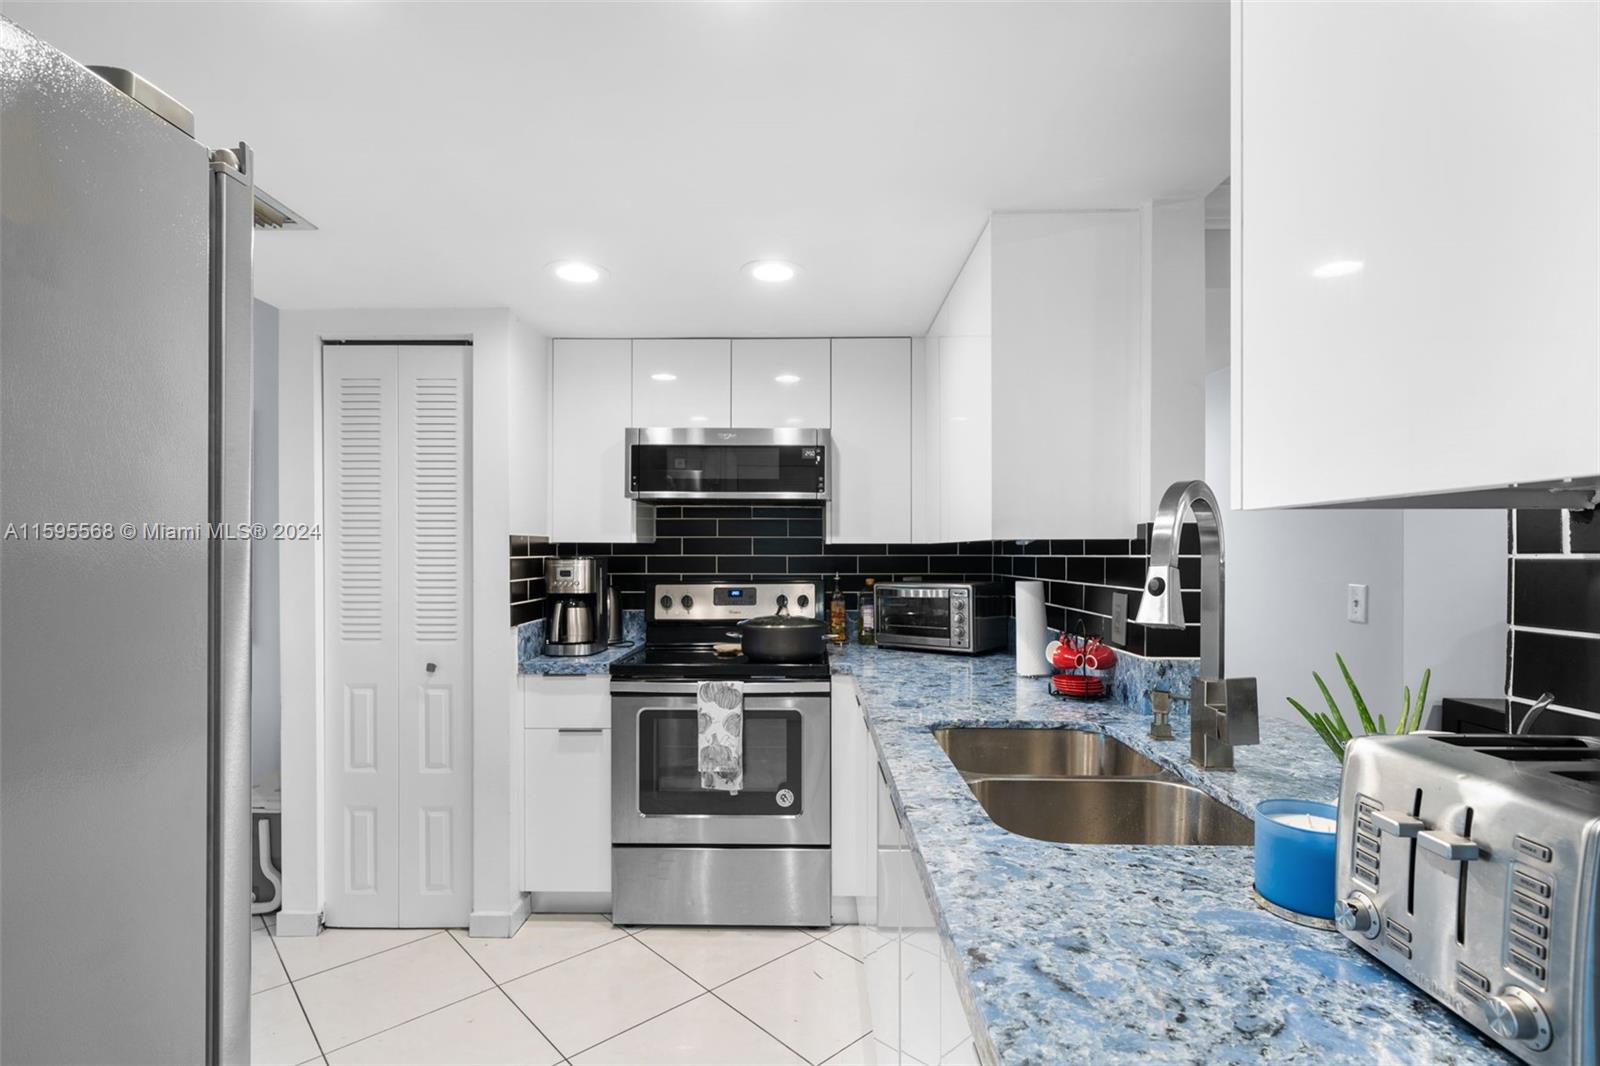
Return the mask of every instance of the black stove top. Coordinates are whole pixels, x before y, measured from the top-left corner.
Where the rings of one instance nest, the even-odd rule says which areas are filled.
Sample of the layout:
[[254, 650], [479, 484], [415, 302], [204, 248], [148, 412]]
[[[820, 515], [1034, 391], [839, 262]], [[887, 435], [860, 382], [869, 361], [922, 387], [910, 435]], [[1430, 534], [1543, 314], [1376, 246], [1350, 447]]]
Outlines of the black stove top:
[[741, 654], [718, 654], [706, 645], [648, 645], [644, 648], [613, 663], [610, 669], [611, 677], [629, 679], [678, 679], [797, 680], [829, 679], [830, 671], [826, 658], [805, 662], [752, 662]]

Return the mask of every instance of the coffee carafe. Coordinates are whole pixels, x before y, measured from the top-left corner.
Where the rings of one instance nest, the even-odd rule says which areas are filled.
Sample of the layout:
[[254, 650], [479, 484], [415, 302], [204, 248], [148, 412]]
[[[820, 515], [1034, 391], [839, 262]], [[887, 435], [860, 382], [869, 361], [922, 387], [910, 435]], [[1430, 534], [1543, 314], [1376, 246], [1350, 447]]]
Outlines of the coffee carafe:
[[545, 579], [547, 595], [543, 654], [558, 656], [587, 656], [607, 650], [610, 623], [604, 563], [592, 557], [550, 558], [545, 561]]

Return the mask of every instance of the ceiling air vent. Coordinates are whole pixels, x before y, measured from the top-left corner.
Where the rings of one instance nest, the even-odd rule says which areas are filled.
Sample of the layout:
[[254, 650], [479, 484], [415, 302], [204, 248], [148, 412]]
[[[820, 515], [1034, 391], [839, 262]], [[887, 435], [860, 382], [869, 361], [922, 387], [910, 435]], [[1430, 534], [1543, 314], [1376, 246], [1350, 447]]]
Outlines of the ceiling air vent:
[[254, 203], [254, 228], [270, 230], [314, 230], [318, 228], [302, 216], [263, 191], [260, 187], [256, 187]]

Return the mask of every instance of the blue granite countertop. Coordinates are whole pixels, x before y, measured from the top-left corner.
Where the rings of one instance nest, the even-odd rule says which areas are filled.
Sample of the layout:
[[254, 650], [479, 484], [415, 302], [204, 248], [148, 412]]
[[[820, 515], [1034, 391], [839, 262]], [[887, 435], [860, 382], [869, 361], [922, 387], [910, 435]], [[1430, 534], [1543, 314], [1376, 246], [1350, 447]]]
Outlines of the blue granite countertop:
[[540, 619], [522, 624], [517, 630], [518, 642], [518, 673], [525, 675], [580, 675], [608, 673], [613, 663], [632, 654], [643, 645], [645, 621], [643, 611], [624, 611], [622, 629], [623, 643], [589, 656], [552, 656], [540, 654], [543, 641], [544, 620]]
[[1234, 773], [1189, 768], [1186, 705], [1173, 705], [1174, 742], [1149, 739], [1147, 713], [1126, 703], [1072, 701], [1051, 696], [1040, 679], [1016, 678], [1011, 656], [968, 659], [850, 646], [834, 652], [835, 670], [853, 674], [898, 808], [908, 824], [920, 874], [934, 901], [939, 932], [964, 970], [961, 992], [985, 1059], [1001, 1062], [1200, 1062], [1499, 1063], [1513, 1061], [1440, 1006], [1335, 933], [1298, 927], [1260, 910], [1252, 900], [1252, 848], [1077, 845], [1044, 842], [1012, 834], [992, 823], [929, 732], [939, 726], [1057, 727], [1102, 732], [1133, 747], [1243, 813], [1273, 797], [1336, 798], [1340, 769], [1312, 733], [1293, 721], [1262, 719], [1262, 744], [1236, 749]]

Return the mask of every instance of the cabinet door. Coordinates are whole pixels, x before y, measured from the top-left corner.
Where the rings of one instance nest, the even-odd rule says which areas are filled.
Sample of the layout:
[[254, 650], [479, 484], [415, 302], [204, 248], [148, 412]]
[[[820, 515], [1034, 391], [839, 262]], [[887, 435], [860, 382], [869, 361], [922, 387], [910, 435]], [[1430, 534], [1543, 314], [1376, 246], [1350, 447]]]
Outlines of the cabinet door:
[[1593, 4], [1289, 4], [1253, 2], [1235, 6], [1234, 119], [1234, 504], [1254, 508], [1417, 495], [1597, 473], [1600, 468], [1600, 421], [1595, 418], [1600, 352], [1600, 212], [1600, 6]]
[[723, 339], [640, 339], [633, 342], [632, 384], [634, 425], [644, 427], [726, 427], [730, 425], [730, 341]]
[[740, 427], [765, 428], [797, 427], [824, 428], [830, 425], [829, 342], [826, 338], [800, 339], [740, 339], [732, 342], [732, 425]]
[[610, 729], [594, 728], [525, 728], [525, 804], [524, 890], [535, 892], [568, 892], [605, 893], [611, 891], [611, 784]]
[[833, 778], [831, 814], [832, 891], [835, 897], [855, 897], [869, 913], [861, 920], [869, 920], [875, 891], [875, 800], [876, 762], [853, 679], [841, 676], [834, 679], [830, 737]]
[[626, 497], [624, 431], [632, 423], [631, 342], [627, 340], [555, 340], [553, 347], [551, 470], [551, 540], [565, 542], [631, 542], [637, 539], [634, 503]]
[[833, 497], [829, 507], [829, 539], [841, 543], [904, 543], [912, 540], [911, 369], [910, 339], [903, 338], [834, 339], [831, 344], [832, 469]]
[[889, 1061], [898, 1061], [900, 1041], [900, 960], [901, 952], [899, 892], [903, 889], [902, 866], [897, 857], [902, 851], [902, 841], [883, 771], [874, 758], [872, 781], [875, 813], [873, 834], [876, 863], [876, 908], [872, 929], [877, 946], [864, 960], [870, 1013], [875, 1039], [893, 1052]]
[[949, 336], [940, 338], [937, 367], [940, 378], [938, 392], [940, 451], [940, 536], [943, 541], [990, 540], [992, 521], [991, 353], [989, 336]]

